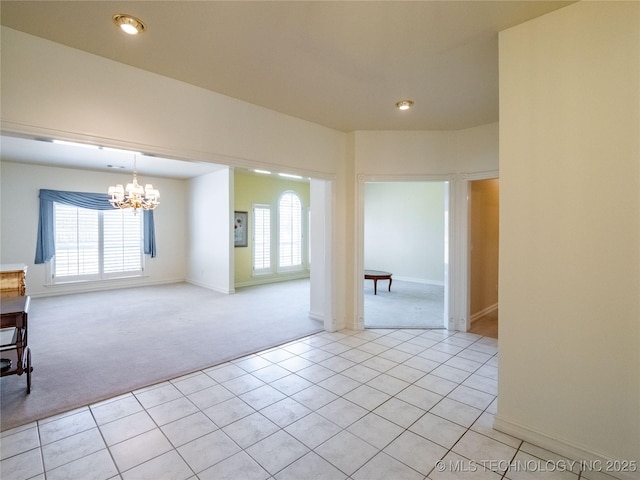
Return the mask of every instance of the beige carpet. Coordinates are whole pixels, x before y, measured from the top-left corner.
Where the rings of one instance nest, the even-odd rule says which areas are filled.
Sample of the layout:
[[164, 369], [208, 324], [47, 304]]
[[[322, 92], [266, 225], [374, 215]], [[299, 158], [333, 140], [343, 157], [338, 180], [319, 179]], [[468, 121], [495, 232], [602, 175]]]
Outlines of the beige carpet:
[[0, 379], [0, 431], [121, 394], [296, 339], [323, 330], [322, 324], [309, 318], [309, 280], [296, 281], [240, 289], [234, 295], [225, 295], [184, 283], [160, 286], [32, 299], [29, 315], [29, 341], [33, 359], [32, 390], [30, 395], [26, 395], [26, 376], [9, 375]]

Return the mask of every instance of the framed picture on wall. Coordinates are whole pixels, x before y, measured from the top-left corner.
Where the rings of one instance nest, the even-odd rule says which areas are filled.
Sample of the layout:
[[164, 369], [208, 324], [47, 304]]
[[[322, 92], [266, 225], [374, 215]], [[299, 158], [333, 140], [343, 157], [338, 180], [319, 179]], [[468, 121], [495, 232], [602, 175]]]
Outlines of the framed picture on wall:
[[247, 247], [248, 221], [248, 215], [246, 211], [235, 211], [234, 218], [234, 247]]

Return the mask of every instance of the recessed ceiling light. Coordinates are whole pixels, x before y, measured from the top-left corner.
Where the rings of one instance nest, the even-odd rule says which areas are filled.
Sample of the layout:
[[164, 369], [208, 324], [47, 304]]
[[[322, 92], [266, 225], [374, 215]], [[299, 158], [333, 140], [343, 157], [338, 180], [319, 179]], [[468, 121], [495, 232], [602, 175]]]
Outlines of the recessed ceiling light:
[[258, 169], [254, 169], [255, 174], [256, 173], [265, 174], [271, 174], [271, 172], [266, 170]]
[[298, 175], [296, 175], [285, 173], [279, 173], [279, 176], [287, 178], [296, 179], [302, 179], [302, 177]]
[[410, 109], [412, 106], [414, 102], [410, 100], [403, 100], [396, 103], [396, 107], [400, 110], [404, 111]]
[[135, 35], [143, 32], [146, 28], [143, 22], [139, 19], [130, 15], [124, 14], [117, 14], [113, 16], [113, 22], [119, 27], [126, 33], [131, 35]]

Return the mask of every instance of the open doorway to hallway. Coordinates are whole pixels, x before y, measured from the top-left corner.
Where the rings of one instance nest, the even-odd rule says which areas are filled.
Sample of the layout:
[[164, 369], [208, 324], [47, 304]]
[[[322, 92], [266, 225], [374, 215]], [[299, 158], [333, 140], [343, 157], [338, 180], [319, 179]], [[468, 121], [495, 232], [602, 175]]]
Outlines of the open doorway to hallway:
[[[439, 181], [364, 182], [364, 270], [365, 276], [363, 292], [364, 300], [364, 326], [368, 328], [441, 328], [445, 325], [446, 275], [448, 245], [448, 182]], [[377, 287], [372, 278], [372, 271], [378, 273]], [[391, 279], [385, 278], [385, 273], [391, 275]]]
[[499, 179], [483, 179], [469, 182], [469, 313], [471, 324], [469, 332], [491, 337], [498, 338], [498, 272], [499, 236]]

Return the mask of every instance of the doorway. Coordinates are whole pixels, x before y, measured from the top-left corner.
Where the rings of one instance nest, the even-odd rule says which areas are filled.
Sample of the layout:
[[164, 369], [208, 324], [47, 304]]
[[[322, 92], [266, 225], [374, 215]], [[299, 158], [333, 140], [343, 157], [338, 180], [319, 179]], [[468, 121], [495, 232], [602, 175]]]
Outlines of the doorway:
[[499, 307], [498, 290], [499, 220], [499, 182], [498, 178], [469, 181], [469, 313], [470, 325], [469, 332], [496, 338], [498, 337], [498, 317]]
[[445, 326], [447, 297], [446, 281], [447, 277], [449, 184], [445, 181], [372, 181], [363, 183], [363, 272], [372, 270], [391, 275], [391, 279], [377, 280], [377, 287], [373, 280], [365, 278], [362, 290], [363, 300], [363, 323], [365, 328], [441, 328]]
[[[282, 282], [309, 278], [307, 291], [302, 295], [308, 302], [308, 317], [320, 321], [327, 331], [335, 330], [332, 305], [332, 259], [331, 242], [332, 184], [330, 180], [307, 177], [291, 178], [275, 177], [265, 171], [258, 173], [237, 168], [234, 177], [234, 210], [249, 212], [249, 237], [244, 249], [234, 249], [232, 270], [234, 287], [254, 286], [261, 284], [275, 284], [275, 288]], [[291, 220], [291, 215], [281, 216], [280, 200], [285, 193], [295, 195], [300, 201], [298, 208], [301, 214], [297, 222]], [[287, 239], [292, 240], [297, 233], [300, 237], [298, 244], [292, 241], [281, 243], [279, 223], [285, 217], [291, 226]], [[280, 265], [280, 257], [284, 250], [290, 256], [297, 252], [296, 260], [301, 263], [293, 267]], [[282, 295], [282, 308], [288, 305], [287, 295]], [[261, 212], [260, 222], [255, 214]]]

